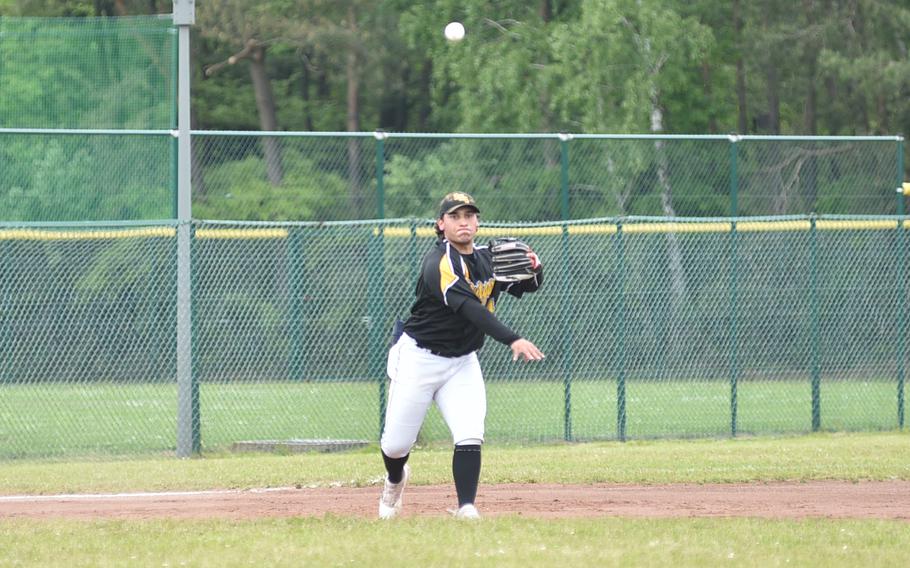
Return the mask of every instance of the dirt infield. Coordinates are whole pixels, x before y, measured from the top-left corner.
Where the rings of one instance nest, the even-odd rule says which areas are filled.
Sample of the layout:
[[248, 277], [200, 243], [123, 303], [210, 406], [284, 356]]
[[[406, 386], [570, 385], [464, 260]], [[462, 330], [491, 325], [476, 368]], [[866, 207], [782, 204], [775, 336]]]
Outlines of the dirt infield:
[[[609, 516], [645, 518], [699, 517], [824, 518], [870, 518], [910, 520], [910, 481], [866, 482], [859, 483], [824, 481], [799, 483], [672, 485], [645, 486], [600, 484], [589, 485], [512, 484], [482, 485], [476, 503], [484, 516], [512, 515], [542, 518], [559, 518]], [[141, 519], [164, 518], [194, 519], [213, 518], [240, 519], [331, 515], [375, 518], [379, 487], [294, 488], [236, 491], [215, 491], [102, 495], [0, 496], [0, 518]], [[443, 516], [456, 500], [452, 486], [412, 486], [406, 490], [403, 516]]]

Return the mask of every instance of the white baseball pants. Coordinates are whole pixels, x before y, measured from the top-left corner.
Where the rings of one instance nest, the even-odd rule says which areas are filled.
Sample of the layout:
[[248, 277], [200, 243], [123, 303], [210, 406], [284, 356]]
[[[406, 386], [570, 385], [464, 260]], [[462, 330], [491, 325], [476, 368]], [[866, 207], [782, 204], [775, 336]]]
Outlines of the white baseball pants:
[[480, 365], [476, 353], [454, 358], [438, 356], [418, 346], [413, 338], [403, 333], [401, 339], [389, 350], [387, 371], [391, 380], [384, 429], [381, 439], [381, 449], [389, 458], [401, 458], [408, 454], [415, 442], [430, 405], [434, 400], [451, 432], [454, 445], [481, 444], [483, 440], [486, 409], [485, 389]]

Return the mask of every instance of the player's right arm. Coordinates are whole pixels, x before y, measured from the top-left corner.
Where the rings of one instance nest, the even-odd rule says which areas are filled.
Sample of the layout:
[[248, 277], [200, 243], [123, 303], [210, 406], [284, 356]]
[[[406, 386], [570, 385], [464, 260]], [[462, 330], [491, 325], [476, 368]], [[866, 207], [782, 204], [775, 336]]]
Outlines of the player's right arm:
[[469, 299], [461, 304], [455, 312], [484, 332], [484, 334], [506, 345], [509, 345], [522, 338], [497, 319], [496, 316], [482, 305], [476, 300], [472, 301]]
[[520, 359], [528, 361], [541, 360], [546, 356], [532, 343], [524, 338], [520, 338], [510, 345], [513, 355], [513, 361]]
[[509, 346], [513, 354], [513, 361], [520, 359], [531, 361], [543, 359], [544, 355], [532, 342], [521, 337], [498, 320], [495, 315], [485, 308], [477, 301], [468, 300], [463, 303], [456, 312], [477, 327], [487, 335], [500, 342]]

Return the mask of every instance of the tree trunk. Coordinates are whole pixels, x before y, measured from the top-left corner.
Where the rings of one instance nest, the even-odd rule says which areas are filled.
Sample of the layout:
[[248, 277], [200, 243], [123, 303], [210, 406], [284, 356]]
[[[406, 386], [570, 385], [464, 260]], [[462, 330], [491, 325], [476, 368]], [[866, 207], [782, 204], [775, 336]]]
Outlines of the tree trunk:
[[704, 61], [702, 65], [702, 70], [703, 90], [705, 98], [708, 102], [709, 108], [710, 108], [708, 120], [708, 132], [712, 134], [716, 134], [718, 129], [713, 102], [712, 89], [711, 67], [709, 61]]
[[[658, 80], [666, 58], [665, 54], [653, 54], [650, 38], [644, 37], [636, 31], [632, 25], [626, 22], [627, 26], [633, 30], [641, 58], [647, 70], [648, 94], [651, 109], [650, 118], [652, 134], [661, 134], [663, 130], [663, 111]], [[677, 235], [673, 232], [667, 232], [667, 243], [671, 284], [671, 306], [674, 314], [681, 313], [685, 306], [687, 285]], [[672, 190], [669, 173], [669, 161], [666, 154], [665, 141], [658, 139], [655, 143], [655, 153], [657, 165], [657, 175], [661, 193], [661, 204], [664, 215], [668, 217], [676, 217], [672, 196]]]
[[743, 134], [748, 134], [748, 123], [747, 100], [745, 70], [743, 58], [739, 56], [736, 62], [736, 88], [738, 107], [738, 119], [737, 123], [738, 129], [738, 133]]
[[746, 90], [745, 67], [742, 52], [742, 42], [741, 40], [743, 28], [742, 18], [740, 12], [740, 5], [739, 0], [733, 0], [733, 23], [736, 34], [737, 41], [736, 73], [736, 90], [738, 106], [738, 134], [748, 134], [748, 128], [747, 101]]
[[[816, 78], [817, 62], [819, 50], [815, 40], [809, 39], [807, 43], [804, 63], [807, 82], [806, 101], [804, 109], [803, 125], [806, 135], [816, 135], [817, 131], [817, 93]], [[815, 23], [814, 4], [814, 0], [804, 0], [803, 5], [807, 27], [812, 27]]]
[[[842, 130], [841, 121], [841, 113], [836, 112], [832, 112], [828, 114], [827, 127], [831, 135], [840, 135]], [[838, 83], [832, 78], [830, 77], [825, 80], [825, 96], [829, 102], [838, 100], [839, 94]]]
[[[670, 309], [659, 318], [658, 333], [666, 337], [665, 359], [661, 360], [660, 368], [664, 368], [669, 360], [670, 364], [684, 357], [686, 346], [680, 340], [683, 336], [683, 316], [687, 302], [687, 285], [678, 235], [670, 230], [666, 235], [666, 246], [668, 262], [668, 274], [670, 287], [669, 302]], [[676, 213], [672, 202], [672, 190], [669, 173], [669, 165], [665, 148], [666, 140], [655, 140], [655, 149], [658, 181], [661, 191], [661, 204], [664, 215], [668, 217], [675, 217]], [[652, 77], [650, 89], [651, 113], [651, 130], [655, 135], [662, 132], [663, 111], [660, 104], [659, 90], [656, 85], [656, 77]]]
[[887, 95], [882, 91], [882, 87], [879, 85], [879, 91], [876, 98], [876, 106], [878, 118], [876, 131], [876, 135], [885, 135], [889, 130], [889, 126], [890, 122], [888, 114]]
[[817, 92], [815, 76], [815, 68], [816, 70], [815, 59], [807, 63], [806, 73], [808, 82], [807, 87], [807, 96], [804, 111], [804, 134], [813, 136], [817, 134]]
[[769, 134], [776, 135], [780, 134], [780, 110], [779, 87], [779, 78], [775, 60], [770, 60], [767, 67], [768, 126]]
[[107, 2], [100, 0], [93, 0], [94, 14], [96, 16], [104, 16], [109, 14], [109, 7]]
[[541, 19], [544, 23], [548, 23], [552, 18], [552, 9], [551, 0], [539, 0], [539, 14]]
[[[271, 85], [265, 70], [265, 58], [266, 48], [254, 40], [248, 40], [251, 47], [250, 54], [250, 70], [261, 127], [265, 131], [277, 131], [276, 109]], [[268, 179], [274, 185], [280, 185], [283, 179], [283, 170], [279, 140], [271, 137], [264, 137], [262, 141]]]
[[[348, 49], [346, 70], [347, 82], [347, 112], [346, 127], [348, 132], [356, 132], [360, 130], [359, 115], [359, 58], [356, 45], [351, 44]], [[365, 212], [365, 197], [362, 191], [360, 159], [360, 141], [356, 138], [349, 138], [347, 143], [348, 155], [348, 167], [350, 194], [350, 199], [353, 213], [358, 217], [362, 217]], [[357, 24], [353, 5], [349, 5], [348, 10], [348, 24], [352, 37], [357, 38]]]
[[332, 94], [330, 85], [327, 78], [326, 69], [328, 64], [325, 56], [317, 53], [316, 60], [316, 91], [318, 99], [323, 100], [330, 98]]
[[[806, 101], [804, 109], [803, 126], [806, 135], [817, 135], [817, 97], [816, 74], [819, 49], [817, 44], [813, 39], [809, 39], [806, 46], [805, 63], [807, 84]], [[817, 211], [817, 178], [818, 160], [813, 156], [809, 156], [806, 161], [804, 174], [802, 180], [805, 186], [806, 205], [810, 211]], [[803, 6], [806, 19], [806, 25], [811, 28], [816, 22], [814, 10], [814, 0], [803, 0]]]
[[[542, 85], [539, 89], [538, 96], [538, 106], [540, 113], [540, 120], [538, 127], [541, 132], [553, 132], [553, 122], [552, 115], [550, 111], [550, 96], [546, 85]], [[559, 144], [543, 144], [543, 157], [547, 168], [553, 168], [561, 165], [561, 149]], [[539, 7], [539, 15], [544, 26], [548, 24], [552, 18], [552, 11], [551, 0], [540, 0]], [[548, 56], [544, 53], [540, 62], [544, 66], [549, 65]]]
[[400, 132], [406, 132], [408, 129], [408, 112], [411, 102], [408, 96], [409, 91], [406, 86], [410, 84], [411, 76], [411, 66], [404, 66], [402, 73], [402, 91], [394, 98], [397, 102], [395, 109], [394, 129]]
[[[673, 313], [681, 313], [686, 301], [687, 287], [681, 252], [676, 232], [667, 232], [667, 243], [671, 281], [671, 300], [673, 308]], [[672, 188], [669, 175], [669, 165], [665, 148], [666, 140], [656, 140], [655, 147], [658, 180], [661, 191], [661, 204], [664, 215], [668, 217], [676, 217], [672, 197]], [[649, 89], [651, 106], [651, 133], [658, 134], [663, 132], [662, 123], [663, 115], [658, 88], [656, 84], [656, 78], [652, 78], [652, 83]]]
[[311, 71], [308, 63], [312, 58], [312, 52], [306, 52], [304, 56], [305, 63], [302, 66], [299, 84], [299, 91], [304, 103], [304, 128], [308, 131], [313, 131], [314, 127], [312, 115], [310, 89], [311, 91]]
[[[778, 69], [777, 70], [778, 61], [777, 61], [774, 47], [769, 47], [767, 54], [766, 65], [767, 87], [768, 121], [767, 127], [770, 134], [775, 135], [780, 134], [780, 93]], [[766, 37], [770, 28], [770, 22], [767, 10], [764, 15], [764, 20]]]
[[420, 76], [419, 92], [421, 93], [418, 104], [418, 131], [423, 132], [428, 131], [432, 107], [431, 103], [432, 99], [431, 89], [432, 81], [432, 59], [426, 58], [423, 63]]

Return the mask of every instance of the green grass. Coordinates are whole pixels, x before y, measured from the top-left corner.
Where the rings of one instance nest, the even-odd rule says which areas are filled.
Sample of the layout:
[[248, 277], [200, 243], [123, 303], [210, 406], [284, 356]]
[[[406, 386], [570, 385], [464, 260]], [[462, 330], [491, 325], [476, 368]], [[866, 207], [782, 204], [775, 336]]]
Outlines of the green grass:
[[[47, 456], [126, 455], [172, 453], [176, 445], [176, 385], [144, 384], [45, 384], [0, 386], [0, 459]], [[203, 384], [200, 389], [203, 451], [221, 451], [235, 441], [296, 438], [379, 439], [379, 387], [373, 383], [302, 383], [270, 382], [237, 384]], [[626, 436], [633, 439], [727, 436], [731, 430], [729, 385], [722, 381], [658, 382], [629, 381], [626, 394]], [[487, 439], [491, 441], [535, 442], [561, 440], [565, 437], [564, 387], [561, 382], [489, 382], [488, 393]], [[738, 434], [805, 433], [811, 431], [811, 393], [808, 381], [742, 381], [738, 387]], [[821, 429], [829, 431], [864, 431], [891, 430], [897, 426], [897, 390], [894, 381], [826, 381], [821, 386]], [[572, 384], [570, 424], [573, 439], [617, 439], [617, 391], [615, 381], [577, 381]], [[429, 415], [420, 440], [437, 441], [449, 439], [447, 429], [435, 407]]]
[[[330, 516], [318, 518], [231, 520], [0, 520], [0, 565], [49, 566], [259, 566], [550, 566], [568, 562], [575, 566], [715, 566], [905, 566], [910, 538], [907, 521], [808, 519], [804, 520], [732, 519], [633, 519], [605, 517], [584, 519], [531, 519], [514, 516], [487, 518], [478, 523], [458, 523], [446, 518], [406, 518], [389, 523], [368, 519]], [[485, 448], [482, 482], [592, 483], [759, 482], [778, 480], [910, 480], [910, 432], [823, 434], [794, 437], [543, 444], [529, 447], [491, 444]], [[63, 462], [29, 461], [0, 462], [0, 494], [39, 494], [294, 486], [363, 485], [376, 483], [383, 469], [377, 448], [337, 454], [212, 456], [184, 461], [165, 457], [146, 460]], [[445, 444], [416, 448], [411, 458], [414, 484], [451, 483], [451, 450]]]
[[[624, 442], [558, 443], [526, 447], [489, 444], [484, 449], [483, 483], [523, 482], [528, 483], [663, 483], [686, 482], [694, 483], [832, 479], [851, 480], [910, 479], [910, 432], [822, 434], [801, 437], [674, 441], [661, 440]], [[114, 461], [89, 461], [65, 463], [38, 461], [0, 462], [0, 494], [36, 494], [117, 492], [343, 485], [362, 486], [376, 483], [383, 470], [377, 447], [352, 452], [282, 456], [267, 454], [209, 456], [201, 459], [179, 460], [172, 458]], [[411, 457], [415, 484], [451, 483], [451, 449], [447, 444], [416, 448]]]
[[0, 522], [0, 544], [4, 565], [65, 566], [218, 566], [493, 566], [525, 568], [529, 566], [757, 566], [781, 565], [802, 566], [906, 566], [910, 535], [906, 522], [870, 521], [779, 521], [746, 519], [708, 520], [601, 519], [546, 521], [511, 517], [472, 523], [456, 523], [447, 519], [410, 519], [391, 526], [377, 521], [330, 517], [322, 519], [272, 519], [238, 523], [233, 521], [108, 521], [94, 522], [50, 521]]

